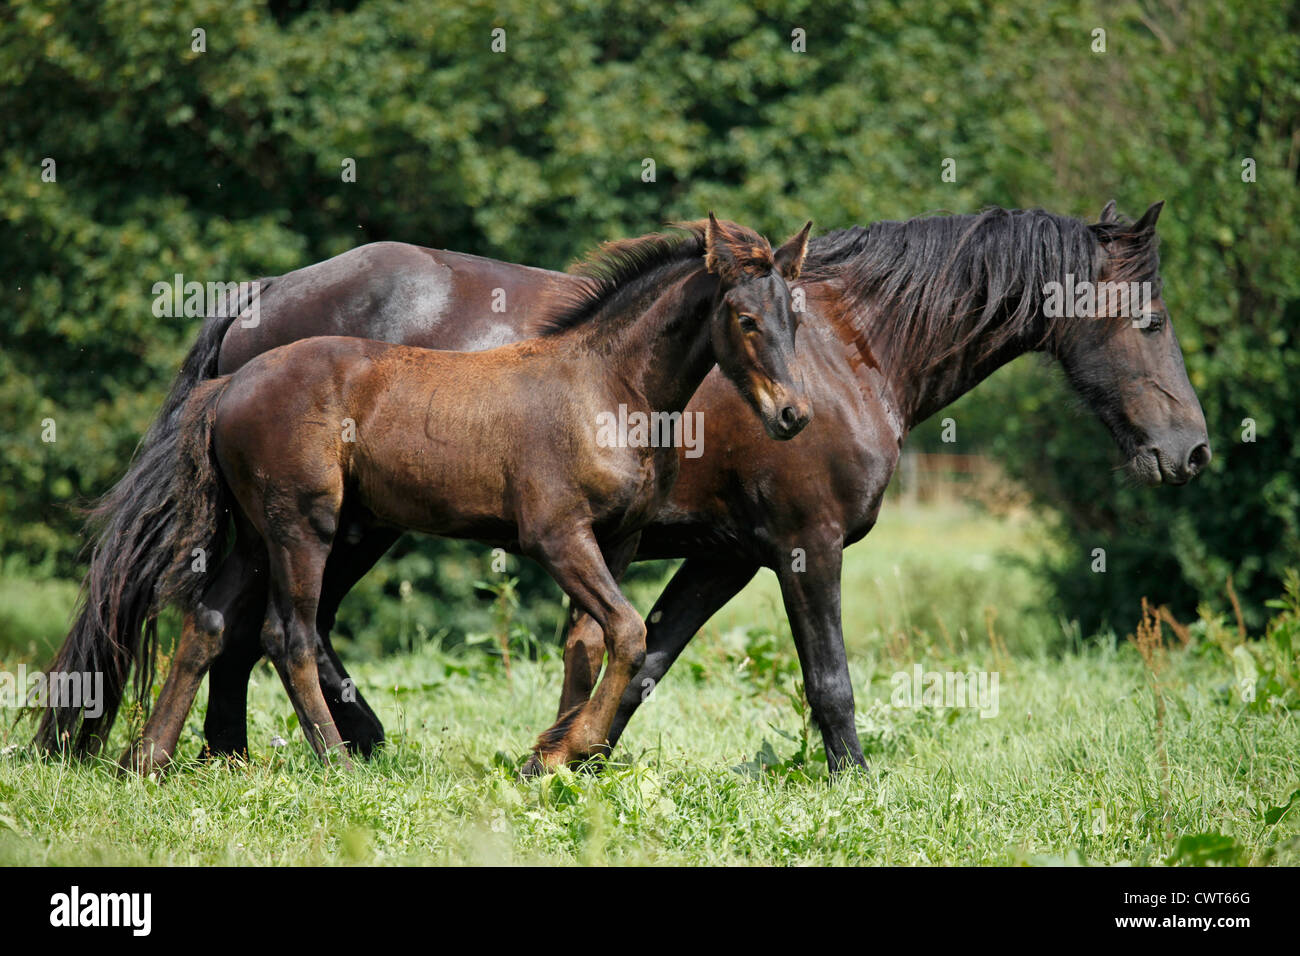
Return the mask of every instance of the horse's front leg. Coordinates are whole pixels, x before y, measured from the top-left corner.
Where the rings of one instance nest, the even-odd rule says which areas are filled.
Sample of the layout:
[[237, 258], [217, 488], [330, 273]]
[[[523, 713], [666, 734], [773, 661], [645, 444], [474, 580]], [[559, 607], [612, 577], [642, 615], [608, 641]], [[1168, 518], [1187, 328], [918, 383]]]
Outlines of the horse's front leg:
[[776, 570], [802, 669], [806, 694], [814, 718], [822, 733], [829, 766], [833, 774], [854, 767], [867, 767], [856, 730], [854, 694], [841, 629], [841, 589], [842, 537], [828, 538], [819, 543], [794, 544], [780, 552], [788, 556], [794, 547], [802, 547], [807, 560], [796, 564], [784, 559]]
[[535, 757], [524, 772], [553, 768], [608, 752], [609, 731], [620, 699], [645, 657], [645, 624], [620, 589], [589, 526], [578, 529], [567, 529], [543, 537], [534, 550], [546, 569], [569, 596], [573, 607], [591, 617], [601, 629], [609, 662], [592, 697], [561, 716], [553, 726], [541, 735], [535, 749]]

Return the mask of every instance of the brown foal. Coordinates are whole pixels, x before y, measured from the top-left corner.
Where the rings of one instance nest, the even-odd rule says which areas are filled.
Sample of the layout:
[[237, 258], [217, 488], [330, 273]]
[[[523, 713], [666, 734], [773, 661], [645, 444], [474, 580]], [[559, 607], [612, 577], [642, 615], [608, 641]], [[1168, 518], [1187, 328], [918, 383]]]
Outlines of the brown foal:
[[[794, 438], [812, 415], [793, 361], [797, 323], [787, 283], [799, 275], [811, 223], [776, 251], [753, 230], [711, 217], [676, 236], [656, 235], [609, 246], [589, 264], [592, 281], [551, 318], [544, 336], [484, 352], [443, 352], [335, 336], [306, 339], [266, 352], [231, 375], [203, 383], [184, 406], [183, 462], [172, 490], [180, 516], [169, 544], [176, 559], [159, 592], [188, 611], [173, 664], [149, 721], [122, 762], [143, 773], [168, 763], [203, 675], [221, 649], [224, 623], [254, 575], [266, 572], [270, 588], [261, 638], [313, 747], [322, 757], [348, 760], [317, 679], [315, 624], [325, 562], [335, 538], [382, 526], [484, 541], [536, 558], [601, 632], [608, 663], [600, 683], [539, 738], [534, 760], [546, 769], [605, 752], [618, 702], [645, 656], [645, 624], [616, 584], [636, 550], [639, 533], [663, 505], [677, 476], [682, 411], [709, 371], [718, 364], [775, 439]], [[195, 553], [219, 554], [229, 511], [237, 540], [213, 576], [191, 570]], [[639, 414], [651, 427], [601, 437], [600, 421]]]

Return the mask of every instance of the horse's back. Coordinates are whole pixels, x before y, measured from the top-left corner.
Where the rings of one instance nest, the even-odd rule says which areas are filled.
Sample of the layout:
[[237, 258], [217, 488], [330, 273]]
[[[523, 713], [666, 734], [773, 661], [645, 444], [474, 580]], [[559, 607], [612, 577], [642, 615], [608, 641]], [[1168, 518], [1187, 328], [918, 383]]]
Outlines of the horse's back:
[[583, 281], [567, 275], [467, 254], [394, 242], [379, 242], [357, 247], [332, 258], [274, 278], [259, 297], [256, 321], [234, 321], [225, 334], [219, 358], [219, 372], [227, 375], [261, 353], [299, 339], [329, 335], [351, 335], [430, 348], [476, 351], [520, 340], [539, 314], [544, 314], [555, 291], [572, 288]]

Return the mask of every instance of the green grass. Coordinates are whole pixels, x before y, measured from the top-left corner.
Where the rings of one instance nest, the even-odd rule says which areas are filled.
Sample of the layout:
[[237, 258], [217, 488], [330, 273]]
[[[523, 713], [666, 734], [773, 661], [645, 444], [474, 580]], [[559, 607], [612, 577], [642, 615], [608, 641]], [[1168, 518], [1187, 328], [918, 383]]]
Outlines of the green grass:
[[30, 660], [45, 661], [56, 651], [67, 632], [71, 619], [70, 612], [77, 598], [78, 586], [73, 582], [58, 580], [37, 580], [0, 574], [0, 661], [15, 656]]
[[[1005, 566], [999, 553], [1031, 554], [1040, 538], [1032, 524], [949, 509], [888, 511], [878, 530], [850, 552], [845, 574], [845, 621], [862, 738], [872, 769], [832, 783], [797, 689], [798, 670], [771, 575], [760, 579], [712, 621], [630, 725], [613, 763], [600, 774], [566, 773], [520, 783], [512, 767], [554, 715], [561, 669], [560, 659], [516, 660], [509, 678], [497, 658], [476, 649], [450, 654], [433, 645], [405, 655], [356, 662], [352, 672], [390, 731], [383, 755], [346, 773], [323, 767], [310, 756], [274, 674], [259, 667], [253, 694], [252, 759], [245, 765], [198, 765], [202, 711], [197, 707], [182, 738], [182, 762], [160, 781], [118, 777], [110, 766], [39, 759], [19, 746], [0, 756], [0, 864], [638, 863], [889, 864], [1199, 862], [1300, 864], [1300, 796], [1285, 810], [1297, 787], [1297, 715], [1283, 706], [1245, 706], [1234, 693], [1232, 661], [1207, 641], [1167, 652], [1159, 678], [1166, 706], [1160, 727], [1144, 659], [1126, 642], [1098, 641], [1073, 650], [1040, 609], [1041, 597], [1028, 572]], [[1000, 676], [999, 714], [986, 720], [971, 710], [891, 707], [891, 675], [916, 662], [928, 669], [992, 670]], [[991, 642], [985, 607], [996, 608]]]

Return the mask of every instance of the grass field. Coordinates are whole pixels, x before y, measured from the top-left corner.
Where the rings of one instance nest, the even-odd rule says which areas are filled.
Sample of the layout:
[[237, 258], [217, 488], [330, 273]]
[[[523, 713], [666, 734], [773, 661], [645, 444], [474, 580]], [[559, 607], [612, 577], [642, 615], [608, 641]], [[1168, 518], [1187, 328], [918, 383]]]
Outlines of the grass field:
[[[198, 764], [202, 710], [191, 715], [179, 765], [161, 781], [121, 778], [106, 764], [71, 764], [30, 755], [25, 726], [0, 739], [0, 864], [641, 863], [725, 864], [1300, 863], [1300, 731], [1293, 697], [1283, 693], [1249, 704], [1235, 690], [1244, 662], [1213, 622], [1145, 657], [1125, 638], [1081, 642], [1044, 613], [1033, 574], [1006, 559], [1038, 552], [1043, 533], [1026, 519], [998, 518], [949, 508], [888, 508], [873, 536], [849, 551], [845, 572], [845, 627], [857, 697], [857, 723], [872, 769], [831, 783], [797, 683], [798, 669], [772, 576], [762, 577], [712, 621], [632, 722], [611, 765], [599, 774], [565, 772], [521, 783], [513, 768], [554, 714], [562, 665], [558, 657], [515, 661], [508, 676], [499, 658], [479, 649], [449, 653], [432, 644], [406, 655], [353, 662], [353, 674], [390, 732], [380, 757], [347, 773], [322, 767], [310, 756], [276, 677], [262, 666], [253, 692], [252, 759], [246, 764]], [[997, 715], [983, 719], [975, 709], [893, 706], [893, 675], [918, 663], [927, 671], [992, 671], [1000, 679]], [[35, 653], [30, 644], [0, 652], [6, 670]], [[0, 586], [13, 600], [24, 589], [10, 580]]]

